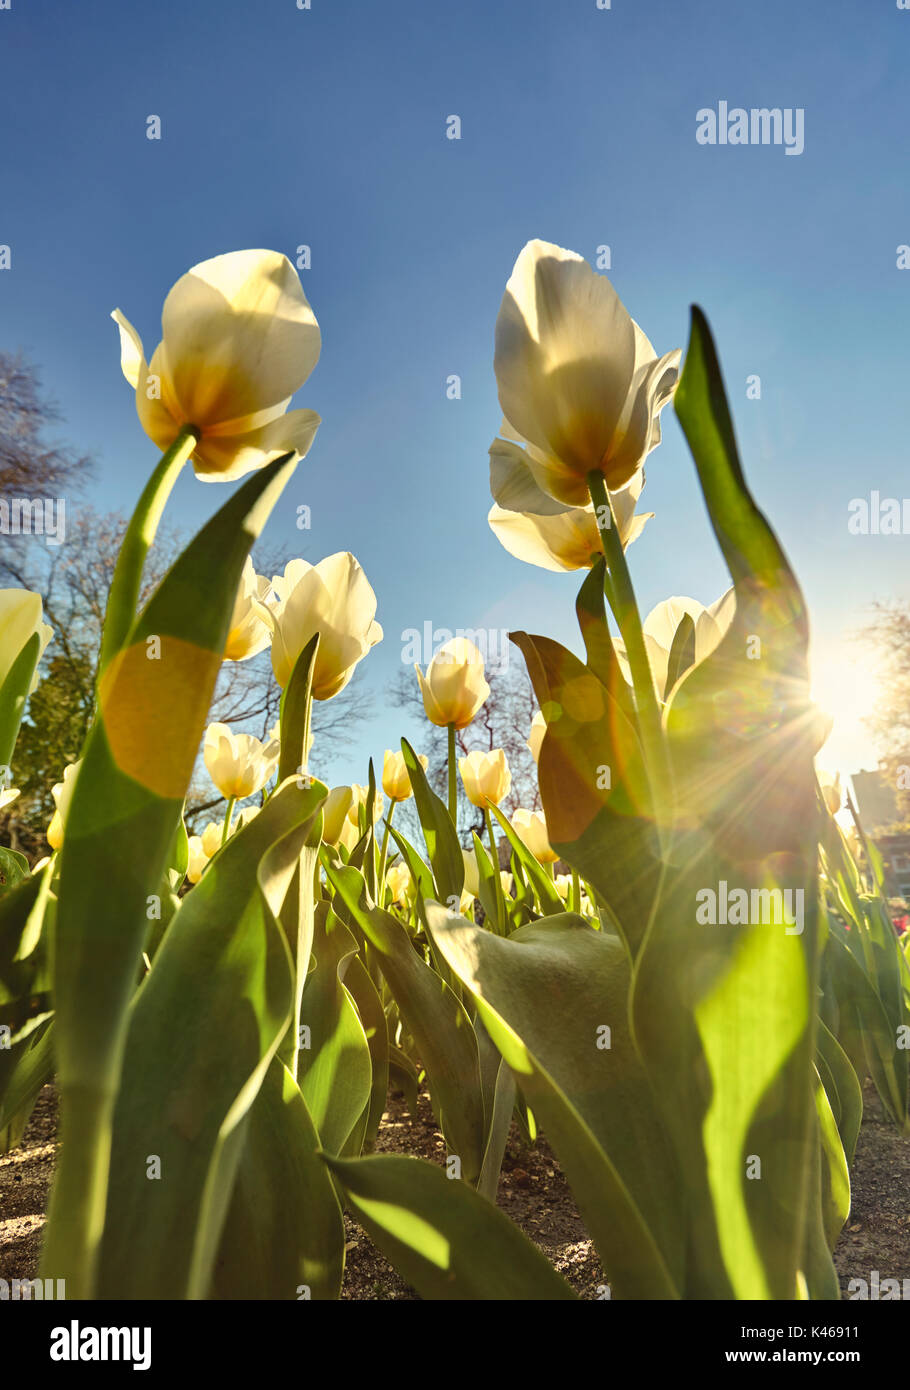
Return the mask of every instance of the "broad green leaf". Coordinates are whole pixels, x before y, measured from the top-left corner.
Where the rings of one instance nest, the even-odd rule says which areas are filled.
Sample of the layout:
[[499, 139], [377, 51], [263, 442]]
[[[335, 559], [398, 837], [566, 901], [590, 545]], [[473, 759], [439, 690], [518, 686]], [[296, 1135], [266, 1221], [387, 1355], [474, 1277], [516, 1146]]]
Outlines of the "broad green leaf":
[[477, 1041], [468, 1013], [451, 989], [415, 950], [406, 928], [396, 918], [367, 902], [362, 876], [352, 869], [329, 868], [330, 879], [377, 954], [384, 977], [413, 1036], [440, 1113], [440, 1121], [451, 1152], [459, 1156], [466, 1181], [475, 1182], [483, 1162], [485, 1129]]
[[182, 901], [131, 1010], [121, 1086], [115, 1113], [107, 1207], [99, 1263], [98, 1296], [124, 1298], [189, 1298], [206, 1296], [252, 1106], [293, 1013], [292, 964], [277, 915], [327, 788], [320, 783], [301, 791], [292, 777], [272, 794], [258, 816], [229, 840], [198, 883]]
[[665, 1131], [652, 1104], [648, 1083], [628, 1030], [629, 965], [621, 942], [569, 914], [547, 918], [522, 928], [506, 939], [494, 936], [431, 904], [428, 913], [433, 934], [455, 973], [473, 993], [488, 1032], [509, 1066], [561, 1163], [616, 1296], [623, 1298], [673, 1298], [682, 1295], [684, 1269], [683, 1214], [679, 1201], [679, 1177]]
[[522, 652], [547, 725], [538, 761], [538, 776], [551, 844], [603, 897], [620, 926], [632, 959], [646, 931], [657, 891], [661, 867], [658, 838], [651, 809], [651, 798], [637, 732], [617, 701], [596, 675], [568, 650], [547, 638], [512, 632], [511, 637]]
[[464, 884], [464, 863], [458, 838], [445, 804], [431, 789], [422, 766], [408, 741], [402, 738], [401, 745], [434, 876], [437, 896], [443, 901], [459, 898]]
[[0, 689], [0, 770], [8, 769], [12, 761], [14, 750], [31, 685], [40, 655], [40, 638], [38, 633], [33, 633], [16, 657]]
[[387, 1155], [347, 1161], [325, 1159], [342, 1186], [352, 1211], [374, 1242], [408, 1282], [427, 1300], [540, 1301], [574, 1299], [573, 1291], [540, 1252], [506, 1216], [462, 1181], [448, 1179], [441, 1169], [421, 1159]]
[[289, 1070], [275, 1057], [252, 1107], [230, 1204], [215, 1263], [210, 1297], [223, 1299], [332, 1300], [339, 1298], [342, 1279], [345, 1235], [342, 1214], [333, 1185], [321, 1157], [319, 1137], [298, 1086]]
[[379, 993], [359, 955], [355, 955], [347, 961], [344, 983], [355, 1003], [369, 1048], [372, 1075], [369, 1106], [363, 1143], [364, 1148], [371, 1149], [375, 1141], [385, 1109], [389, 1084], [389, 1042], [387, 1021]]
[[306, 1038], [298, 1053], [298, 1082], [324, 1150], [335, 1155], [341, 1152], [371, 1099], [372, 1070], [369, 1047], [357, 1008], [343, 982], [347, 963], [356, 955], [357, 942], [325, 900], [316, 905], [313, 949], [314, 969], [308, 974], [303, 991], [300, 1020]]

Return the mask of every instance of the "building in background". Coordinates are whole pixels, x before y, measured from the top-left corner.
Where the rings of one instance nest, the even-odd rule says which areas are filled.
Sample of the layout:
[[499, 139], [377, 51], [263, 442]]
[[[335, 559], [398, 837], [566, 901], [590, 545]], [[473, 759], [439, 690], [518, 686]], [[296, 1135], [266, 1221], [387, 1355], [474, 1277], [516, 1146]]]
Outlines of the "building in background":
[[902, 823], [892, 782], [879, 770], [861, 770], [851, 776], [856, 806], [863, 829], [874, 842], [883, 858], [888, 898], [900, 898], [910, 903], [910, 829]]

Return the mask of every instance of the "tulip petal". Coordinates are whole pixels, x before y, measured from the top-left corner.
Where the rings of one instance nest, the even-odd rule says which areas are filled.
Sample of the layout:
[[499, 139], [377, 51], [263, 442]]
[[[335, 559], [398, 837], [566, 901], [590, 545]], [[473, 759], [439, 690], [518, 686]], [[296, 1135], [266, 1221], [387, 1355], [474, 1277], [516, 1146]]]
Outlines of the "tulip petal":
[[208, 423], [250, 415], [293, 395], [310, 374], [319, 357], [321, 339], [318, 324], [288, 257], [266, 250], [249, 250], [220, 255], [197, 265], [179, 279], [167, 296], [162, 313], [163, 338], [173, 370], [173, 385], [188, 421]]
[[262, 467], [267, 463], [287, 452], [295, 451], [302, 459], [309, 450], [322, 419], [314, 410], [299, 409], [276, 418], [264, 426], [241, 436], [204, 435], [192, 456], [197, 477], [206, 482], [234, 480]]
[[510, 422], [534, 445], [552, 454], [582, 478], [600, 462], [609, 449], [626, 400], [635, 369], [636, 341], [633, 323], [608, 278], [595, 273], [580, 256], [551, 244], [533, 240], [521, 251], [506, 288], [496, 325], [495, 367], [502, 409]]

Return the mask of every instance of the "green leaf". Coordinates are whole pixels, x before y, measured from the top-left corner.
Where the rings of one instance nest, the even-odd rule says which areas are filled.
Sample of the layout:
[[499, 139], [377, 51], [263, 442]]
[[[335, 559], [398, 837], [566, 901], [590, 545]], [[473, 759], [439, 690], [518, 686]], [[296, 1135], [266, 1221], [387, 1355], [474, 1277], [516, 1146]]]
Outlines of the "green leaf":
[[357, 954], [357, 942], [324, 900], [316, 905], [313, 950], [315, 966], [308, 975], [303, 989], [300, 1024], [308, 1030], [307, 1043], [298, 1051], [298, 1079], [304, 1100], [321, 1140], [321, 1147], [331, 1154], [340, 1154], [370, 1102], [372, 1073], [369, 1047], [357, 1008], [343, 982], [348, 962]]
[[389, 1084], [389, 1042], [387, 1020], [378, 990], [359, 955], [355, 955], [347, 961], [344, 983], [355, 1003], [369, 1048], [372, 1075], [368, 1113], [363, 1141], [363, 1148], [371, 1149], [375, 1141], [385, 1109]]
[[[242, 832], [230, 839], [199, 882], [182, 901], [131, 1010], [121, 1086], [115, 1114], [109, 1188], [97, 1289], [99, 1297], [138, 1298], [206, 1297], [252, 1106], [293, 1014], [292, 963], [277, 916], [296, 868], [299, 854], [327, 791], [320, 783], [301, 791], [293, 778], [281, 785]], [[160, 1180], [147, 1175], [152, 1155], [160, 1161]]]
[[374, 1156], [363, 1159], [342, 1161], [325, 1159], [344, 1189], [350, 1208], [374, 1242], [423, 1298], [431, 1300], [573, 1300], [573, 1290], [511, 1221], [462, 1181], [448, 1179], [441, 1169], [423, 1160], [399, 1156]]
[[40, 636], [36, 631], [27, 641], [12, 664], [0, 689], [0, 770], [9, 768], [12, 759], [31, 685], [40, 655]]
[[431, 789], [422, 766], [409, 743], [402, 738], [401, 746], [434, 875], [437, 896], [443, 901], [459, 899], [464, 883], [464, 863], [458, 838], [446, 805]]
[[485, 1128], [477, 1042], [469, 1015], [451, 989], [415, 950], [405, 926], [394, 917], [367, 902], [362, 876], [352, 869], [329, 868], [330, 879], [376, 953], [384, 977], [413, 1036], [441, 1114], [441, 1125], [451, 1151], [460, 1157], [464, 1178], [471, 1183], [477, 1179], [483, 1162]]
[[274, 1058], [251, 1109], [244, 1146], [214, 1268], [210, 1297], [222, 1299], [295, 1300], [305, 1297], [315, 1300], [334, 1300], [339, 1297], [343, 1272], [345, 1232], [341, 1209], [330, 1177], [322, 1161], [319, 1137], [298, 1086], [287, 1067]]
[[498, 806], [492, 808], [508, 840], [514, 855], [520, 864], [533, 888], [537, 905], [542, 915], [561, 915], [564, 911], [564, 905], [557, 891], [554, 881], [522, 841]]
[[651, 1102], [648, 1082], [630, 1036], [627, 1013], [629, 965], [621, 942], [569, 914], [540, 920], [501, 939], [434, 905], [427, 905], [432, 934], [453, 970], [473, 993], [486, 1028], [510, 1068], [563, 1167], [586, 1226], [596, 1243], [607, 1278], [619, 1298], [676, 1298], [682, 1293], [684, 1270], [683, 1215], [678, 1198], [679, 1178], [665, 1131]]
[[90, 731], [70, 804], [61, 861], [55, 948], [54, 990], [57, 1018], [62, 1151], [49, 1213], [44, 1258], [53, 1277], [66, 1277], [71, 1297], [87, 1297], [92, 1289], [95, 1236], [103, 1217], [112, 1111], [118, 1088], [129, 1008], [147, 929], [147, 899], [160, 885], [202, 736], [244, 561], [296, 463], [290, 453], [267, 465], [242, 485], [178, 558], [99, 679], [99, 710]]

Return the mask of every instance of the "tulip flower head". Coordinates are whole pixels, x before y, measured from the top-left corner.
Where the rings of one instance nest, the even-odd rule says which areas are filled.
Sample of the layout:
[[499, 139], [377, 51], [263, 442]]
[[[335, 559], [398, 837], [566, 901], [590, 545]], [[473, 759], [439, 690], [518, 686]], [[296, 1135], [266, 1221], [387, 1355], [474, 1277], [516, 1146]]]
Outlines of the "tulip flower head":
[[600, 472], [613, 492], [629, 483], [660, 439], [659, 412], [670, 399], [677, 380], [681, 353], [677, 350], [659, 358], [644, 333], [630, 317], [607, 277], [596, 273], [578, 254], [536, 239], [523, 247], [507, 285], [497, 320], [494, 368], [504, 417], [503, 436], [517, 447], [525, 470], [543, 491], [564, 504], [585, 507], [589, 500], [588, 473]]
[[121, 370], [136, 394], [137, 412], [144, 431], [164, 451], [187, 426], [198, 432], [192, 459], [197, 476], [207, 481], [236, 479], [291, 450], [306, 455], [321, 420], [312, 409], [287, 410], [292, 396], [304, 384], [318, 361], [321, 343], [319, 326], [288, 257], [266, 250], [246, 250], [221, 255], [197, 265], [179, 279], [167, 295], [162, 312], [162, 339], [148, 364], [140, 336], [118, 308], [112, 315], [121, 332]]
[[480, 651], [469, 639], [457, 636], [444, 644], [436, 651], [428, 666], [425, 678], [417, 664], [415, 668], [428, 719], [437, 726], [446, 727], [453, 723], [456, 729], [469, 725], [491, 692], [484, 676], [484, 663]]
[[540, 750], [547, 728], [546, 721], [541, 710], [538, 710], [533, 717], [527, 742], [528, 747], [536, 763], [539, 758]]
[[279, 748], [273, 744], [264, 745], [256, 738], [247, 734], [234, 734], [224, 723], [212, 723], [206, 731], [204, 745], [204, 761], [210, 777], [221, 794], [228, 799], [243, 799], [261, 791], [274, 772], [278, 764]]
[[189, 851], [187, 872], [186, 876], [189, 882], [194, 885], [200, 881], [203, 872], [211, 856], [207, 854], [200, 835], [189, 836], [188, 843]]
[[540, 863], [556, 862], [559, 858], [558, 852], [554, 851], [549, 841], [545, 816], [542, 811], [532, 811], [521, 808], [516, 810], [511, 819], [511, 826], [528, 849]]
[[331, 790], [323, 804], [323, 841], [330, 846], [338, 843], [346, 826], [350, 825], [348, 818], [348, 812], [353, 802], [353, 789], [349, 786], [340, 786]]
[[[401, 802], [410, 798], [413, 792], [407, 767], [402, 753], [386, 749], [384, 756], [382, 783], [383, 789], [391, 802]], [[425, 772], [428, 766], [428, 757], [418, 754], [418, 761]]]
[[[0, 589], [0, 688], [5, 681], [22, 650], [36, 632], [39, 637], [38, 660], [53, 636], [53, 629], [42, 621], [42, 600], [40, 594], [24, 589]], [[37, 683], [37, 674], [32, 683], [32, 690]]]
[[349, 683], [357, 664], [384, 635], [375, 618], [377, 598], [357, 560], [349, 552], [339, 552], [313, 565], [299, 558], [288, 563], [282, 576], [273, 577], [272, 588], [277, 600], [273, 609], [259, 602], [256, 609], [272, 631], [272, 665], [276, 680], [283, 689], [287, 686], [299, 655], [318, 631], [319, 641], [313, 676], [313, 697], [321, 701], [333, 698]]
[[55, 804], [55, 811], [45, 836], [52, 849], [58, 850], [62, 847], [66, 822], [78, 772], [82, 762], [81, 759], [65, 767], [62, 782], [52, 786], [52, 793]]
[[841, 810], [843, 803], [843, 794], [839, 773], [833, 773], [825, 769], [817, 768], [816, 771], [821, 792], [829, 813], [834, 816]]
[[[352, 801], [347, 812], [348, 819], [355, 827], [359, 826], [359, 812], [361, 807], [367, 807], [367, 800], [370, 789], [366, 786], [353, 783], [350, 789], [352, 794]], [[373, 816], [374, 823], [381, 818], [384, 810], [384, 799], [381, 792], [377, 790], [374, 795]]]
[[572, 507], [556, 501], [539, 487], [520, 458], [522, 451], [508, 441], [496, 440], [490, 451], [491, 489], [496, 500], [488, 515], [489, 525], [505, 549], [520, 560], [554, 572], [590, 568], [604, 553], [599, 521], [616, 523], [624, 550], [638, 537], [654, 513], [638, 513], [635, 509], [644, 484], [644, 470], [639, 470], [625, 487], [610, 494], [612, 517], [598, 517], [593, 505]]
[[498, 749], [488, 752], [474, 751], [459, 761], [459, 769], [468, 799], [472, 805], [485, 809], [492, 805], [499, 805], [508, 794], [511, 786], [511, 774], [504, 750]]
[[393, 902], [405, 907], [414, 895], [414, 887], [412, 875], [407, 865], [403, 862], [398, 862], [388, 869], [386, 875], [386, 882], [390, 890]]
[[231, 620], [224, 653], [224, 660], [243, 661], [255, 656], [269, 645], [271, 634], [270, 628], [263, 620], [254, 602], [265, 603], [270, 593], [269, 580], [255, 573], [251, 559], [248, 555], [245, 562]]
[[[684, 617], [688, 615], [695, 625], [695, 664], [701, 663], [717, 647], [728, 629], [735, 613], [735, 593], [732, 587], [707, 608], [692, 598], [675, 596], [660, 603], [648, 614], [642, 625], [645, 644], [659, 699], [666, 699], [670, 656], [677, 631]], [[616, 653], [627, 679], [632, 681], [623, 640], [615, 637], [614, 642]]]
[[200, 839], [202, 849], [208, 859], [213, 857], [220, 847], [222, 843], [223, 827], [221, 823], [210, 822], [203, 829]]

